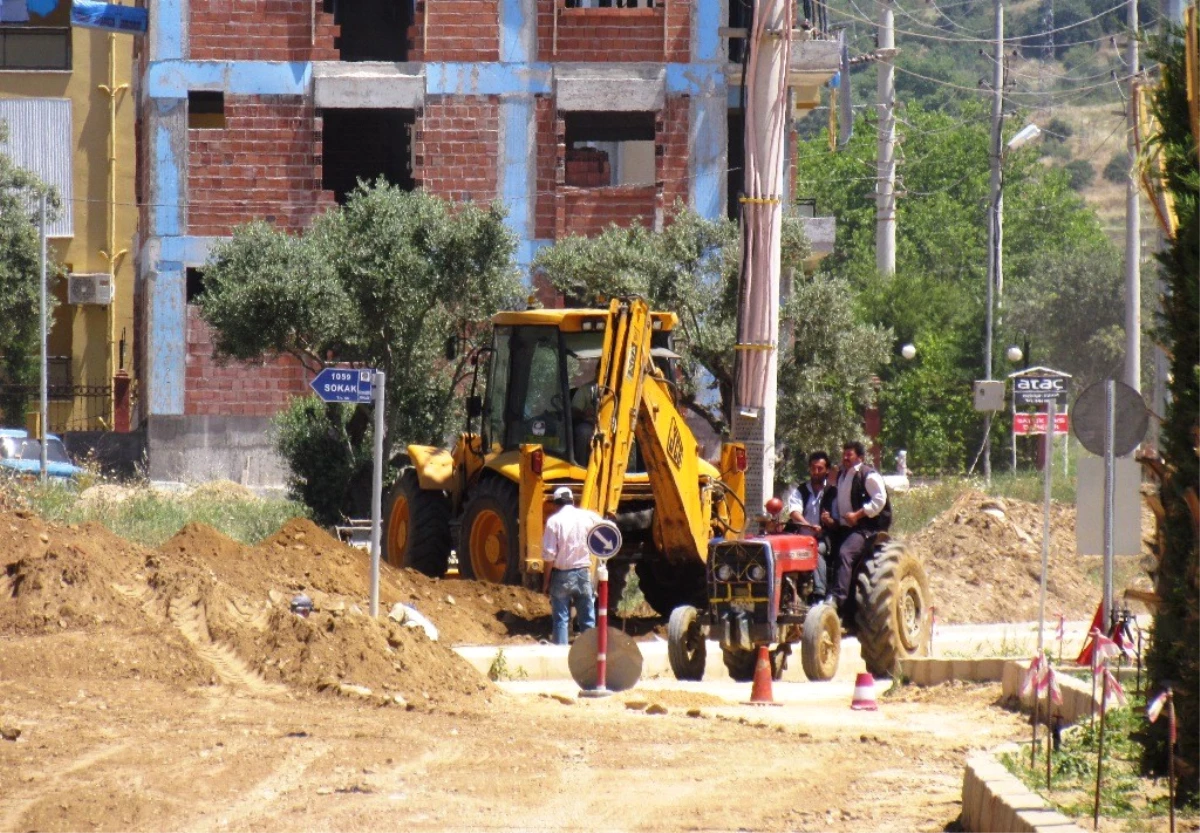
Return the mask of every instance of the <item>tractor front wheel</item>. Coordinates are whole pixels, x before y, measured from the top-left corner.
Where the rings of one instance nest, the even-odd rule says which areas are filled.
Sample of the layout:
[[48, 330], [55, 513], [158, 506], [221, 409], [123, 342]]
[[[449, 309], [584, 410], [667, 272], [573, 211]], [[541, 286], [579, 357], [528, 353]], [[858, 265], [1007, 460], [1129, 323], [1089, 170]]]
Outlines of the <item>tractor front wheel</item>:
[[387, 509], [383, 532], [383, 550], [386, 561], [394, 566], [411, 568], [433, 577], [445, 575], [451, 546], [449, 501], [442, 491], [421, 489], [415, 470], [404, 470], [388, 493], [385, 505]]
[[474, 579], [499, 584], [520, 584], [521, 580], [518, 524], [519, 494], [517, 485], [499, 477], [487, 477], [481, 481], [469, 496], [461, 522], [458, 554], [459, 570], [463, 578]]
[[840, 658], [841, 636], [841, 627], [839, 618], [835, 605], [821, 604], [810, 609], [805, 619], [801, 647], [801, 659], [804, 672], [809, 681], [826, 681], [832, 679], [836, 673]]
[[893, 676], [899, 672], [901, 661], [908, 657], [924, 655], [928, 648], [931, 624], [929, 583], [922, 562], [899, 541], [889, 541], [881, 550], [875, 553], [859, 575], [855, 590], [857, 595], [856, 627], [862, 655], [868, 671], [876, 676]]
[[705, 668], [706, 656], [706, 648], [705, 635], [698, 619], [698, 612], [695, 607], [684, 605], [677, 608], [671, 612], [668, 628], [668, 660], [677, 680], [702, 680]]

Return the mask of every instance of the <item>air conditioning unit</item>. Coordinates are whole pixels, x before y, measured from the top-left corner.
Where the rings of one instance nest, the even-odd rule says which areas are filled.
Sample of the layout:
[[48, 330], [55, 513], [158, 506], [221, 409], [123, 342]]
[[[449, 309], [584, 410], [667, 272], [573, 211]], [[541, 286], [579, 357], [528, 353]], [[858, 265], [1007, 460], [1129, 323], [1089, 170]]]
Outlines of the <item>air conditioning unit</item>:
[[112, 304], [112, 289], [111, 276], [106, 273], [88, 273], [84, 274], [69, 274], [68, 279], [68, 304], [78, 304], [107, 305]]

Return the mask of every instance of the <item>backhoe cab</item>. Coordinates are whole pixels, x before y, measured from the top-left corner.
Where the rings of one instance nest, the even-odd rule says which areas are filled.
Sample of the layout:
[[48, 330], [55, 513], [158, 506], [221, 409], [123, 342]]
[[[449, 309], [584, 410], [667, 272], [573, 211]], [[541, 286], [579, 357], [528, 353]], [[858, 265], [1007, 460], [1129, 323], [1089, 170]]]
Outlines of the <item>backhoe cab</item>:
[[[710, 538], [737, 536], [743, 525], [745, 451], [740, 445], [723, 446], [720, 469], [700, 459], [697, 442], [674, 402], [674, 355], [669, 346], [677, 320], [673, 313], [651, 312], [641, 299], [615, 299], [607, 309], [533, 310], [494, 315], [493, 344], [475, 354], [476, 373], [468, 403], [467, 427], [452, 450], [409, 445], [400, 474], [385, 503], [385, 555], [390, 563], [441, 576], [455, 547], [461, 576], [514, 585], [542, 572], [541, 538], [553, 488], [570, 486], [580, 505], [616, 521], [623, 531], [624, 548], [608, 565], [616, 604], [630, 566], [637, 565], [641, 591], [651, 606], [666, 616], [678, 604], [695, 604], [705, 599], [705, 562]], [[482, 376], [487, 378], [481, 395], [476, 395]]]

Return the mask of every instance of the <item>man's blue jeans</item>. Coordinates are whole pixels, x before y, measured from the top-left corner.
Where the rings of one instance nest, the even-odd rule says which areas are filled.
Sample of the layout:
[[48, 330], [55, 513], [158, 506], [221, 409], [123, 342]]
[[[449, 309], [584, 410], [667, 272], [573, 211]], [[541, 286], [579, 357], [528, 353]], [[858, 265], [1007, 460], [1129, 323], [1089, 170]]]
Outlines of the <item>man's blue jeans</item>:
[[564, 645], [568, 643], [571, 607], [573, 604], [581, 629], [586, 630], [595, 626], [595, 615], [592, 586], [590, 580], [588, 568], [585, 567], [566, 571], [555, 569], [552, 574], [549, 589], [553, 628], [553, 643]]

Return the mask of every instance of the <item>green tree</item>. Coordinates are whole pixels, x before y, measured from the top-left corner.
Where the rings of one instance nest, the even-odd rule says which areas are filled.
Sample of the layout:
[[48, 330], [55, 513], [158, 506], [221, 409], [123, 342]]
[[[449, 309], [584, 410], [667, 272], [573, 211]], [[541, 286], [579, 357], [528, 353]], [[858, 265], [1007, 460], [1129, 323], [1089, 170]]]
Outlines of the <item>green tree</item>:
[[[703, 417], [719, 433], [726, 432], [732, 399], [738, 275], [740, 267], [738, 225], [728, 220], [709, 221], [678, 205], [672, 220], [660, 234], [638, 227], [623, 229], [613, 226], [594, 238], [569, 237], [539, 252], [535, 264], [557, 288], [573, 299], [630, 294], [644, 295], [654, 308], [673, 310], [680, 317], [677, 348], [681, 356], [680, 404]], [[837, 443], [859, 431], [861, 408], [871, 400], [870, 379], [887, 357], [890, 332], [854, 322], [849, 285], [842, 281], [814, 280], [803, 275], [802, 263], [809, 250], [800, 219], [786, 218], [782, 230], [782, 261], [788, 299], [781, 309], [781, 329], [791, 333], [791, 347], [780, 355], [777, 444], [798, 450]]]
[[[30, 205], [37, 205], [37, 196], [45, 187], [34, 174], [15, 165], [7, 155], [0, 153], [0, 319], [6, 323], [0, 330], [0, 372], [4, 383], [0, 388], [0, 407], [6, 424], [22, 426], [31, 397], [29, 392], [37, 382], [39, 370], [40, 243], [37, 225], [36, 207], [31, 214]], [[54, 218], [58, 202], [56, 195], [49, 191], [48, 221]], [[47, 280], [53, 280], [58, 270], [53, 264], [48, 264]], [[48, 292], [48, 316], [53, 312], [54, 296]], [[0, 144], [7, 139], [7, 129], [0, 123]]]
[[[316, 371], [326, 358], [378, 368], [387, 374], [387, 418], [389, 443], [443, 443], [458, 416], [456, 388], [465, 370], [465, 350], [455, 362], [445, 360], [442, 346], [450, 335], [477, 341], [486, 336], [489, 315], [514, 303], [522, 293], [512, 262], [515, 240], [498, 206], [455, 205], [423, 192], [406, 192], [381, 180], [373, 185], [359, 185], [345, 205], [320, 216], [309, 231], [296, 237], [257, 221], [236, 229], [231, 239], [215, 246], [205, 270], [206, 290], [200, 301], [203, 318], [214, 328], [216, 355], [245, 360], [265, 354], [291, 354]], [[343, 430], [336, 409], [329, 409], [329, 431]]]
[[[1163, 510], [1156, 589], [1162, 600], [1153, 622], [1153, 638], [1147, 657], [1148, 670], [1155, 687], [1173, 684], [1178, 721], [1180, 794], [1195, 798], [1200, 767], [1200, 667], [1195, 638], [1200, 622], [1200, 542], [1196, 531], [1200, 521], [1200, 501], [1197, 497], [1200, 469], [1196, 451], [1196, 433], [1200, 424], [1200, 237], [1200, 170], [1197, 163], [1197, 138], [1190, 129], [1182, 32], [1177, 29], [1152, 43], [1151, 58], [1160, 62], [1162, 81], [1151, 96], [1151, 106], [1161, 128], [1152, 141], [1165, 167], [1167, 187], [1174, 200], [1177, 230], [1158, 258], [1166, 289], [1159, 335], [1171, 358], [1170, 400], [1162, 431], [1162, 456], [1167, 469], [1159, 494]], [[1146, 763], [1160, 772], [1164, 771], [1167, 749], [1165, 720], [1151, 727]]]
[[[958, 114], [925, 111], [915, 104], [907, 106], [899, 174], [902, 196], [898, 202], [896, 274], [883, 276], [875, 268], [875, 134], [870, 116], [863, 116], [848, 148], [832, 155], [820, 141], [802, 143], [797, 154], [798, 186], [838, 219], [835, 252], [822, 263], [819, 274], [845, 279], [853, 288], [857, 314], [863, 322], [894, 330], [897, 341], [938, 345], [939, 391], [961, 386], [955, 402], [969, 395], [970, 381], [982, 377], [987, 261], [987, 211], [989, 196], [988, 120], [981, 104], [966, 102]], [[1101, 246], [1106, 239], [1097, 217], [1071, 189], [1064, 172], [1041, 165], [1035, 149], [1023, 149], [1005, 154], [1004, 262], [1005, 292], [994, 344], [1001, 345], [1013, 335], [1004, 322], [1021, 289], [1041, 274], [1050, 253]], [[905, 440], [911, 465], [925, 471], [935, 459], [944, 470], [966, 470], [982, 440], [982, 420], [968, 416], [964, 430], [957, 407], [926, 414], [918, 397], [887, 397], [888, 407], [882, 414], [888, 453], [899, 449], [889, 443]], [[911, 365], [893, 363], [881, 371], [882, 390], [912, 387], [903, 374], [932, 372], [924, 360]], [[1102, 292], [1082, 295], [1097, 305], [1078, 312], [1083, 319], [1106, 320], [1113, 308], [1100, 308]], [[1083, 354], [1084, 344], [1063, 345]], [[994, 429], [992, 443], [999, 444], [1003, 438]], [[913, 435], [907, 426], [925, 426]], [[943, 420], [935, 431], [929, 420]]]

